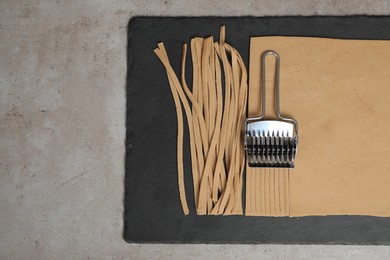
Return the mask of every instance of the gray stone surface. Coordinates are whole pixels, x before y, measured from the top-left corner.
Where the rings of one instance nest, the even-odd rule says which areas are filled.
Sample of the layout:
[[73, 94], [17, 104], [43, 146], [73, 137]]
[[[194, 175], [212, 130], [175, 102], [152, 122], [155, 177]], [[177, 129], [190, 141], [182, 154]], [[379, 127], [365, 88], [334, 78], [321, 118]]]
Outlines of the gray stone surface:
[[149, 245], [126, 244], [122, 238], [125, 118], [126, 38], [126, 29], [129, 18], [138, 15], [312, 15], [390, 14], [389, 1], [318, 1], [302, 0], [293, 2], [269, 0], [263, 1], [174, 1], [170, 0], [160, 1], [143, 0], [121, 1], [86, 0], [82, 1], [60, 0], [55, 1], [43, 0], [1, 0], [0, 5], [0, 245], [0, 259], [163, 259], [167, 258], [180, 259], [208, 258], [217, 259], [241, 258], [256, 259], [309, 259], [313, 258], [328, 259], [339, 258], [348, 259], [385, 259], [390, 257], [390, 247], [378, 246], [309, 246], [287, 245]]

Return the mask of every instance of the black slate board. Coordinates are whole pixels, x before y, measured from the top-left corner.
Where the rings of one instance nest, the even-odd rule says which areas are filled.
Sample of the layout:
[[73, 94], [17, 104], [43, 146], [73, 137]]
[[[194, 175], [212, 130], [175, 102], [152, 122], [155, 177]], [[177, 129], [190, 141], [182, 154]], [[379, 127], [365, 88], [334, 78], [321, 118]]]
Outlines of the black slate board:
[[[185, 182], [191, 214], [186, 217], [182, 214], [178, 192], [176, 162], [176, 140], [177, 126], [175, 110], [164, 68], [153, 52], [159, 41], [164, 42], [175, 71], [180, 71], [181, 48], [183, 42], [189, 42], [190, 38], [197, 36], [205, 37], [211, 35], [218, 38], [220, 25], [226, 25], [227, 42], [236, 47], [248, 65], [249, 40], [251, 36], [307, 36], [356, 39], [390, 39], [390, 17], [351, 16], [347, 17], [178, 17], [139, 17], [130, 19], [128, 34], [127, 121], [125, 196], [124, 238], [127, 242], [142, 243], [244, 243], [252, 244], [265, 243], [292, 244], [390, 244], [390, 218], [383, 218], [363, 216], [338, 216], [286, 218], [231, 216], [197, 216], [194, 212], [188, 142], [185, 140]], [[190, 69], [187, 73], [188, 82], [192, 82]], [[191, 68], [189, 58], [187, 68]]]

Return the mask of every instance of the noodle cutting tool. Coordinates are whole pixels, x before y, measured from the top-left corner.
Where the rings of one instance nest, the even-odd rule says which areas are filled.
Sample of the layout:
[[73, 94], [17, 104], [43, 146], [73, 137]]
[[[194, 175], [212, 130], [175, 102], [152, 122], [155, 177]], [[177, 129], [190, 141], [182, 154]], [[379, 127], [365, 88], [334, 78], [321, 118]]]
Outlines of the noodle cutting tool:
[[[298, 141], [298, 123], [295, 119], [282, 116], [280, 110], [279, 84], [280, 78], [280, 58], [277, 52], [271, 50], [263, 52], [261, 59], [262, 64], [261, 77], [261, 115], [258, 117], [250, 117], [245, 120], [245, 133], [244, 142], [246, 153], [247, 162], [250, 167], [279, 168], [294, 168], [294, 162], [297, 151]], [[266, 87], [265, 70], [266, 72], [265, 60], [268, 55], [272, 55], [276, 58], [275, 93], [275, 100], [276, 120], [265, 119], [266, 105]]]

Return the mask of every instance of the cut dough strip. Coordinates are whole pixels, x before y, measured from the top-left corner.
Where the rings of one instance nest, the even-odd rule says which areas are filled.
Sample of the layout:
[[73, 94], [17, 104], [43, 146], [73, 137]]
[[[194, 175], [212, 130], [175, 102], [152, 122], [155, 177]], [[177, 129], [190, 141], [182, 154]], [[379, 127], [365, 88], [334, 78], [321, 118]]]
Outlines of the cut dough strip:
[[[167, 74], [172, 94], [175, 104], [177, 115], [178, 128], [177, 145], [177, 164], [178, 174], [179, 192], [182, 208], [185, 215], [189, 215], [189, 210], [186, 198], [184, 182], [183, 156], [183, 121], [182, 110], [180, 102], [180, 98], [179, 98], [177, 89], [179, 84], [177, 78], [174, 74], [172, 69], [170, 66], [168, 58], [165, 55], [165, 50], [162, 45], [159, 44], [159, 48], [155, 49], [155, 52], [160, 59], [164, 64], [167, 70]], [[163, 50], [158, 49], [162, 47]]]

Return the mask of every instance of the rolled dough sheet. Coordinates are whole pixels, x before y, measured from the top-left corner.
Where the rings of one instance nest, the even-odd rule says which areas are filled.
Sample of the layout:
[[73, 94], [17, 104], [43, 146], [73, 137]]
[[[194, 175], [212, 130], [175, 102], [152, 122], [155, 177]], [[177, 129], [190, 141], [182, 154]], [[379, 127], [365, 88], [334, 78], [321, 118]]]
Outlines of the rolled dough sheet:
[[[290, 171], [289, 182], [289, 216], [325, 215], [357, 215], [390, 216], [390, 139], [387, 135], [390, 131], [390, 41], [370, 40], [348, 40], [300, 37], [252, 37], [250, 48], [249, 116], [260, 115], [260, 56], [266, 50], [276, 50], [281, 58], [280, 98], [282, 114], [294, 117], [299, 123], [299, 143], [295, 169]], [[273, 58], [267, 58], [267, 115], [271, 114], [273, 102], [272, 89], [274, 63]], [[247, 177], [256, 170], [247, 167]]]

